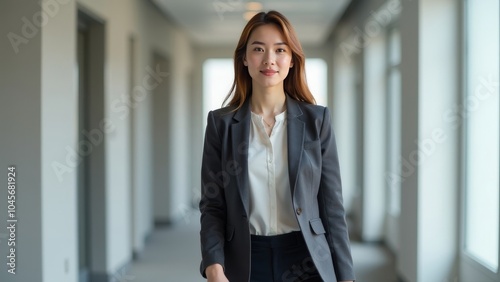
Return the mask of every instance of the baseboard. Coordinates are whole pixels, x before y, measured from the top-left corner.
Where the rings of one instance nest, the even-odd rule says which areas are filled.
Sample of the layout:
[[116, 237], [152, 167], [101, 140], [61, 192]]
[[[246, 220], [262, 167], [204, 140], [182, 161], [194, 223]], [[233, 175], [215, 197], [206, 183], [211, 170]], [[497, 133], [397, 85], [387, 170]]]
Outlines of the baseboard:
[[157, 219], [155, 220], [154, 221], [154, 227], [156, 228], [160, 228], [171, 227], [174, 223], [175, 222], [169, 219]]

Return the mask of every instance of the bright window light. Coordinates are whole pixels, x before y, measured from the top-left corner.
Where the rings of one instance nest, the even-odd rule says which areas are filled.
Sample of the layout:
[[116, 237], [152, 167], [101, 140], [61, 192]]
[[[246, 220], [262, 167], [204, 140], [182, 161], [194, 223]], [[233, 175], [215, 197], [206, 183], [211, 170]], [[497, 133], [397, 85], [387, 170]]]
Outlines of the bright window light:
[[463, 113], [466, 117], [466, 184], [465, 203], [466, 221], [465, 248], [467, 253], [477, 261], [495, 272], [498, 268], [499, 244], [499, 145], [500, 112], [499, 93], [499, 25], [499, 0], [469, 0], [466, 7], [467, 17], [467, 55], [466, 94]]
[[203, 89], [204, 87], [203, 104], [204, 112], [203, 119], [205, 120], [207, 115], [210, 110], [214, 110], [220, 108], [231, 87], [234, 78], [233, 63], [233, 59], [207, 59], [203, 66]]
[[315, 98], [317, 104], [320, 105], [327, 106], [327, 66], [326, 62], [322, 59], [314, 58], [306, 59], [306, 74], [308, 85], [312, 93]]

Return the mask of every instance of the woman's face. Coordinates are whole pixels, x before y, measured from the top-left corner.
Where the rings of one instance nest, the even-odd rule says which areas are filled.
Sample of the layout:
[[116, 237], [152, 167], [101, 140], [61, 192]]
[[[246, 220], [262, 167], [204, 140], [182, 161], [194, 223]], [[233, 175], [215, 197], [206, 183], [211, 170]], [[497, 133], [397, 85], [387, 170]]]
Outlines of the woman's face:
[[244, 65], [248, 67], [248, 70], [251, 77], [254, 89], [257, 87], [264, 89], [279, 87], [282, 91], [284, 80], [287, 76], [291, 67], [293, 67], [292, 56], [291, 50], [287, 44], [278, 28], [273, 24], [266, 24], [255, 29], [251, 34], [247, 44], [246, 53], [244, 61]]

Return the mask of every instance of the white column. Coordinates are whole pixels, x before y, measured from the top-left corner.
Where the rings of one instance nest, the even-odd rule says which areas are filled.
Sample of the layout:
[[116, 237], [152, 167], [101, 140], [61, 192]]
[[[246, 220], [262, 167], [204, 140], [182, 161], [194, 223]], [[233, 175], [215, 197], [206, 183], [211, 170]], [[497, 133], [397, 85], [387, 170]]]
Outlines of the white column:
[[385, 179], [386, 159], [386, 95], [385, 83], [386, 77], [385, 45], [383, 33], [380, 33], [377, 37], [373, 38], [365, 49], [364, 62], [364, 73], [365, 83], [363, 96], [364, 110], [363, 117], [364, 129], [363, 140], [363, 149], [364, 153], [363, 160], [364, 171], [363, 184], [363, 223], [361, 231], [362, 240], [367, 241], [382, 241], [384, 234], [386, 203], [385, 205], [386, 191], [386, 183]]
[[458, 34], [460, 26], [457, 20], [458, 10], [456, 1], [450, 0], [436, 1], [423, 0], [419, 1], [403, 1], [403, 10], [401, 16], [402, 58], [401, 68], [402, 78], [402, 178], [400, 232], [400, 252], [398, 256], [398, 271], [405, 281], [455, 281], [454, 267], [456, 267], [458, 231], [457, 225], [458, 213], [457, 205], [459, 188], [459, 134], [452, 124], [442, 119], [445, 112], [455, 106], [459, 100], [459, 75], [457, 62], [460, 58]]

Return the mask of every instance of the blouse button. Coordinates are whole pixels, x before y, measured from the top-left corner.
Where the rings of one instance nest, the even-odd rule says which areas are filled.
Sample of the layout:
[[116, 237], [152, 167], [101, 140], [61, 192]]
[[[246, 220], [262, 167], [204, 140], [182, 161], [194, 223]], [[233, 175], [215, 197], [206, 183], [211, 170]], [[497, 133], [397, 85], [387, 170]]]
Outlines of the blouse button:
[[300, 207], [296, 209], [297, 216], [298, 214], [299, 216], [302, 212], [302, 209]]

